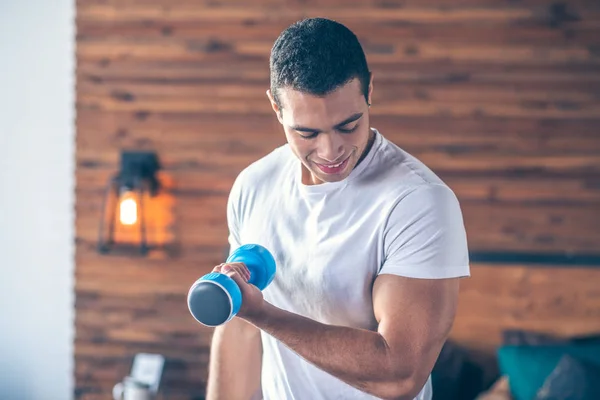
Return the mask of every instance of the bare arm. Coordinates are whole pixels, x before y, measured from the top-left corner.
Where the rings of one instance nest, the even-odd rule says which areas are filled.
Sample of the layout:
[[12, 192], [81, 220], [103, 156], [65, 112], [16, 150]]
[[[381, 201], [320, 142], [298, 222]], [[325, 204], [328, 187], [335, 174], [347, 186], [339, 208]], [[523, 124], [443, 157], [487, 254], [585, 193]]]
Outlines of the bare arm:
[[260, 385], [262, 358], [262, 347], [260, 339], [260, 331], [255, 327], [242, 319], [236, 318], [215, 329], [212, 341], [210, 356], [207, 395], [206, 400], [213, 400], [228, 399], [235, 400], [250, 400], [260, 389]]
[[[434, 280], [405, 278], [392, 275], [382, 275], [376, 279], [373, 292], [373, 299], [375, 316], [379, 324], [377, 332], [324, 324], [280, 309], [266, 302], [257, 313], [249, 313], [244, 318], [279, 340], [312, 364], [363, 391], [384, 399], [413, 399], [425, 384], [453, 323], [456, 308], [459, 284], [459, 278]], [[232, 277], [242, 284], [243, 279], [236, 273]]]

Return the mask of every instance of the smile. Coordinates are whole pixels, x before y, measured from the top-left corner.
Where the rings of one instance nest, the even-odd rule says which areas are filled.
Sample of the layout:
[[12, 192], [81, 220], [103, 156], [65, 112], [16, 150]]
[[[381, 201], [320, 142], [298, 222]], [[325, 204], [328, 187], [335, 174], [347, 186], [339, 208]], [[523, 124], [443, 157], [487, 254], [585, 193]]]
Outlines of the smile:
[[325, 165], [317, 163], [315, 163], [319, 168], [321, 171], [327, 174], [338, 174], [342, 172], [345, 168], [348, 163], [350, 156], [348, 156], [345, 160], [337, 164]]

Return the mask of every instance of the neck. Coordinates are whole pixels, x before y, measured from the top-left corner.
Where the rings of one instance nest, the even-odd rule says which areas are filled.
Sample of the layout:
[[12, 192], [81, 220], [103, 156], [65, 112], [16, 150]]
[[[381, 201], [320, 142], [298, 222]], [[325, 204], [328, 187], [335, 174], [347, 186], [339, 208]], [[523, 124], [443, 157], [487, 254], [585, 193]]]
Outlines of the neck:
[[369, 127], [370, 134], [367, 145], [366, 146], [357, 163], [354, 168], [360, 164], [364, 159], [369, 152], [373, 145], [375, 140], [375, 132], [370, 128]]

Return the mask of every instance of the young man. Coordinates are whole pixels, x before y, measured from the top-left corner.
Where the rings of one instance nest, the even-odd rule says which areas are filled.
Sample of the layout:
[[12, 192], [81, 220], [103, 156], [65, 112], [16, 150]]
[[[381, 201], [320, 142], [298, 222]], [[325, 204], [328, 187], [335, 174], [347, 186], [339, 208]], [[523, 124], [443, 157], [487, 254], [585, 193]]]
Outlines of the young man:
[[466, 238], [460, 206], [454, 194], [431, 170], [370, 127], [369, 114], [374, 82], [361, 47], [355, 35], [341, 24], [325, 19], [306, 19], [287, 28], [275, 42], [271, 55], [271, 87], [267, 94], [274, 111], [285, 132], [288, 143], [245, 169], [234, 183], [228, 203], [229, 240], [232, 250], [247, 242], [261, 244], [272, 252], [279, 268], [272, 283], [262, 292], [246, 282], [250, 274], [242, 263], [224, 264], [214, 268], [233, 277], [242, 289], [243, 305], [237, 317], [215, 330], [211, 352], [207, 399], [212, 400], [250, 399], [257, 394], [266, 400], [385, 399], [430, 400], [432, 393], [430, 373], [453, 323], [460, 278], [470, 275]]

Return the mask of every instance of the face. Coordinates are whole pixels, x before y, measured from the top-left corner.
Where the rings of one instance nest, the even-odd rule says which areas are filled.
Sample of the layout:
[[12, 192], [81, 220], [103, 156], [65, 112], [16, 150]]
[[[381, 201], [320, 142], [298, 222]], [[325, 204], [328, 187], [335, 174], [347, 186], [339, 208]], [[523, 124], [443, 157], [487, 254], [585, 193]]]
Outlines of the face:
[[[320, 97], [287, 88], [280, 88], [278, 93], [282, 108], [280, 109], [274, 101], [272, 94], [268, 92], [272, 107], [284, 129], [289, 146], [302, 163], [302, 182], [308, 185], [340, 181], [346, 178], [358, 163], [374, 135], [370, 130], [369, 117], [369, 107], [366, 101], [358, 79], [355, 79], [326, 96]], [[369, 87], [369, 104], [373, 87], [371, 79]]]

